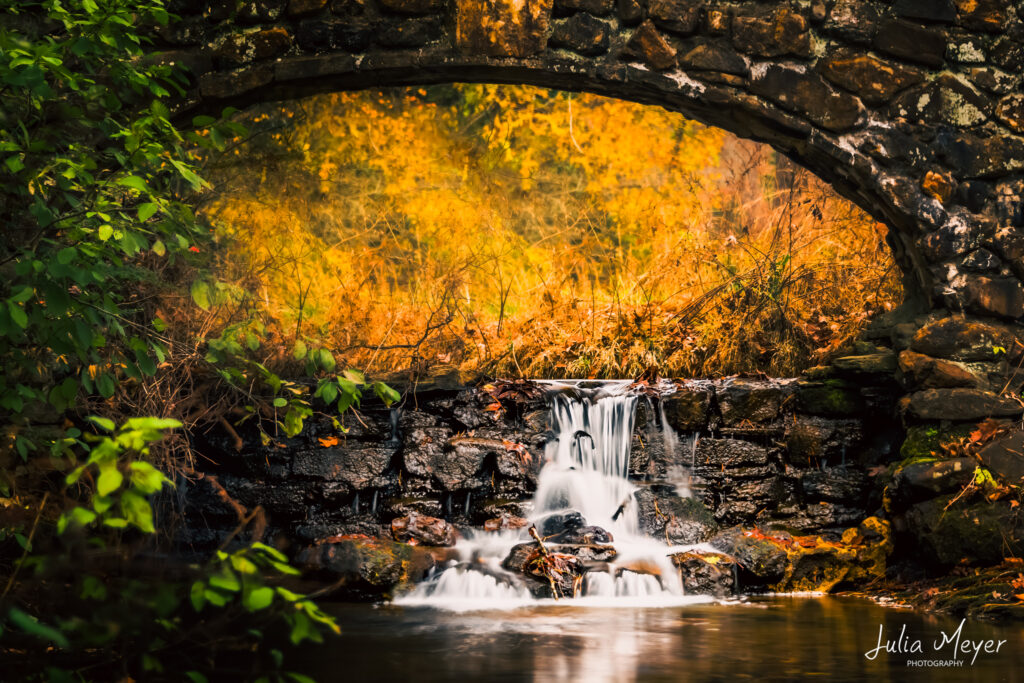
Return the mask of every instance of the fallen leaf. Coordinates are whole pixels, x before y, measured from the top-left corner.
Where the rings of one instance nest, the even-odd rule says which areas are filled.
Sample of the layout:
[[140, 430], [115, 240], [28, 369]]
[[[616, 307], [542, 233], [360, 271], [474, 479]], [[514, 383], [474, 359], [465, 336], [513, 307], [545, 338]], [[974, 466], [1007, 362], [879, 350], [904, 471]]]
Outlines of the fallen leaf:
[[339, 441], [338, 437], [334, 436], [323, 438], [318, 438], [319, 443], [323, 447], [329, 447], [337, 445]]

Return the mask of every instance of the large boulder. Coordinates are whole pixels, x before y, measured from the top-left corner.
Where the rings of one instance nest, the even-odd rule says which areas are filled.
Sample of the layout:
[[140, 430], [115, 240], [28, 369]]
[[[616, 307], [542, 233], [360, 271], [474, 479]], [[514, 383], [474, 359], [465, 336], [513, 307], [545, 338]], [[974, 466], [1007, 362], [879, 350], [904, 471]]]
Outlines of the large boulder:
[[424, 549], [383, 539], [357, 536], [342, 536], [326, 539], [301, 551], [297, 558], [297, 565], [307, 573], [329, 581], [336, 586], [334, 596], [340, 598], [354, 600], [373, 600], [390, 597], [398, 587], [404, 584], [422, 580], [435, 563], [433, 555]]
[[723, 382], [717, 392], [718, 405], [724, 425], [731, 426], [749, 422], [756, 423], [771, 422], [778, 418], [783, 405], [792, 396], [795, 385], [792, 380], [765, 380], [742, 378], [733, 378]]
[[711, 595], [721, 598], [734, 594], [736, 590], [735, 580], [736, 574], [736, 564], [732, 557], [719, 553], [696, 551], [672, 554], [669, 558], [679, 571], [685, 593], [689, 595]]
[[456, 530], [445, 520], [416, 513], [407, 515], [393, 519], [391, 523], [391, 532], [395, 540], [399, 542], [432, 546], [450, 547], [456, 544]]
[[783, 532], [767, 534], [757, 529], [744, 530], [740, 527], [733, 527], [718, 534], [709, 541], [712, 547], [734, 558], [739, 568], [744, 571], [740, 583], [762, 587], [776, 583], [782, 579], [786, 571], [788, 558], [785, 546], [793, 541], [791, 536]]
[[887, 488], [889, 506], [897, 510], [938, 495], [959, 490], [974, 479], [977, 462], [970, 458], [954, 458], [942, 460], [928, 458], [911, 461], [899, 467], [893, 472], [892, 479]]
[[1007, 483], [1019, 486], [1024, 478], [1024, 430], [1016, 430], [986, 445], [979, 453], [980, 459], [989, 470]]
[[1019, 557], [1024, 551], [1024, 520], [1018, 508], [1013, 508], [1007, 500], [969, 502], [961, 501], [953, 502], [954, 496], [941, 496], [914, 505], [905, 514], [904, 518], [910, 542], [924, 555], [923, 559], [939, 567], [948, 567], [962, 563], [977, 565], [991, 565], [999, 562], [1005, 557]]

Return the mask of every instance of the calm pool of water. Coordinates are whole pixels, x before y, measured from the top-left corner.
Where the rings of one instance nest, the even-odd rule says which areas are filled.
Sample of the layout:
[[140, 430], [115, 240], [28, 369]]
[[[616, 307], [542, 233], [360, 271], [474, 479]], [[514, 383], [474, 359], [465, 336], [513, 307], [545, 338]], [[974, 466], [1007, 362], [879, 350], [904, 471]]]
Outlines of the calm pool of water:
[[[881, 606], [863, 600], [829, 597], [801, 598], [772, 597], [731, 604], [710, 604], [671, 608], [585, 608], [555, 605], [504, 611], [450, 613], [427, 608], [402, 608], [390, 606], [333, 605], [344, 636], [304, 655], [313, 659], [318, 681], [415, 681], [419, 682], [520, 681], [702, 681], [819, 679], [825, 681], [1024, 681], [1024, 625], [997, 626], [968, 620], [961, 629], [961, 649], [968, 640], [970, 649], [958, 667], [909, 666], [907, 662], [953, 660], [952, 645], [941, 646], [944, 632], [953, 638], [960, 621]], [[873, 660], [864, 656], [877, 646], [881, 626], [884, 640], [903, 643], [906, 651], [918, 640], [922, 653], [880, 651]], [[984, 641], [1005, 640], [997, 652], [986, 653]], [[978, 642], [981, 650], [972, 666], [971, 659]]]

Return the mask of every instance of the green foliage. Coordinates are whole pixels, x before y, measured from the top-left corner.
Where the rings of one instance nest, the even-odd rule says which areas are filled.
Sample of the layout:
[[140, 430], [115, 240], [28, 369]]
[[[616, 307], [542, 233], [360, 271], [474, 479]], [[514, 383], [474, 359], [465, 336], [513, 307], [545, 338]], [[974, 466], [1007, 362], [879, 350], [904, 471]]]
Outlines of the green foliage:
[[[0, 585], [0, 646], [7, 676], [21, 680], [212, 680], [223, 657], [241, 653], [252, 678], [266, 673], [276, 680], [305, 680], [283, 669], [282, 652], [265, 644], [280, 629], [295, 644], [338, 628], [313, 602], [277, 584], [281, 577], [297, 574], [279, 551], [259, 543], [217, 553], [208, 564], [185, 567], [151, 566], [163, 520], [155, 504], [174, 486], [162, 467], [172, 463], [163, 437], [183, 425], [177, 419], [86, 417], [90, 412], [129, 415], [146, 399], [154, 410], [173, 410], [152, 399], [181, 348], [182, 332], [170, 328], [157, 302], [170, 291], [200, 312], [245, 302], [245, 290], [219, 281], [209, 272], [208, 259], [214, 245], [210, 230], [194, 213], [195, 198], [208, 187], [199, 173], [197, 152], [218, 149], [245, 130], [225, 117], [196, 117], [184, 131], [174, 123], [168, 102], [184, 93], [187, 80], [183, 73], [150, 57], [147, 35], [172, 20], [161, 0], [85, 0], [78, 2], [5, 0], [0, 28], [0, 276], [0, 492], [32, 515], [0, 525], [0, 571], [11, 571]], [[268, 405], [285, 434], [297, 433], [312, 411], [310, 390], [283, 379], [252, 358], [267, 330], [251, 315], [188, 340], [231, 391], [241, 391], [252, 413]], [[310, 369], [320, 375], [334, 372], [335, 358], [319, 349]], [[358, 389], [338, 383], [338, 402], [339, 410], [358, 404]], [[394, 395], [389, 388], [373, 386], [385, 401]]]
[[[150, 498], [172, 482], [148, 463], [138, 459], [169, 430], [181, 426], [176, 421], [152, 418], [134, 418], [118, 428], [102, 417], [90, 421], [107, 434], [85, 434], [89, 450], [87, 460], [68, 473], [65, 484], [73, 488], [88, 478], [94, 482], [83, 504], [65, 510], [55, 526], [63, 541], [63, 551], [25, 556], [22, 564], [49, 578], [65, 577], [73, 587], [72, 595], [58, 603], [50, 602], [37, 616], [13, 605], [1, 613], [0, 622], [6, 635], [3, 645], [30, 652], [54, 646], [47, 677], [68, 680], [88, 680], [74, 673], [98, 649], [106, 653], [107, 665], [90, 664], [103, 676], [119, 669], [136, 678], [180, 671], [183, 664], [190, 668], [186, 674], [195, 681], [216, 673], [215, 666], [204, 673], [201, 661], [213, 662], [218, 638], [229, 652], [241, 648], [247, 651], [263, 639], [267, 625], [282, 625], [291, 643], [322, 642], [324, 632], [339, 633], [336, 623], [307, 597], [267, 582], [269, 578], [299, 574], [280, 551], [257, 541], [232, 552], [218, 551], [206, 566], [187, 567], [191, 579], [100, 575], [81, 571], [70, 558], [110, 545], [110, 537], [96, 533], [103, 528], [154, 534], [155, 520]], [[293, 674], [282, 669], [283, 658], [278, 650], [269, 650], [255, 672], [278, 671], [278, 678]], [[204, 658], [182, 659], [185, 650], [196, 647], [197, 633], [213, 639], [201, 641]], [[211, 621], [224, 631], [210, 630]]]
[[[196, 130], [184, 134], [173, 125], [165, 98], [182, 93], [186, 79], [172, 68], [143, 58], [147, 42], [136, 27], [166, 25], [169, 15], [158, 0], [98, 0], [80, 3], [5, 2], [6, 20], [0, 28], [0, 215], [5, 227], [0, 243], [0, 406], [16, 424], [26, 412], [64, 412], [89, 395], [110, 399], [120, 383], [152, 377], [169, 352], [166, 339], [142, 320], [145, 289], [161, 268], [197, 261], [195, 251], [208, 237], [186, 199], [204, 186], [188, 158], [193, 147], [217, 147], [225, 136], [241, 132], [237, 125], [203, 118]], [[34, 437], [31, 429], [17, 436], [21, 456], [54, 440]]]

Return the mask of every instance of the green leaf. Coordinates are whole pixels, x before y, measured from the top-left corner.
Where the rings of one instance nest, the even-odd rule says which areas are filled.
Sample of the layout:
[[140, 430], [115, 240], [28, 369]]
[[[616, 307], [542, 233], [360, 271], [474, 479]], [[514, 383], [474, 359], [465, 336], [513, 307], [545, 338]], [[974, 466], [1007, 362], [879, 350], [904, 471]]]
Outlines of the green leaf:
[[18, 627], [24, 632], [43, 640], [51, 642], [59, 647], [66, 648], [70, 646], [70, 644], [66, 637], [58, 630], [42, 623], [33, 617], [12, 606], [8, 612], [7, 617], [11, 623]]
[[137, 211], [137, 216], [140, 221], [146, 221], [156, 213], [158, 209], [158, 204], [151, 202], [139, 204]]
[[287, 400], [282, 397], [278, 397], [273, 400], [273, 406], [279, 408], [285, 407], [287, 404]]
[[138, 191], [143, 193], [147, 193], [150, 191], [147, 183], [144, 179], [134, 175], [129, 175], [118, 180], [118, 184]]
[[28, 318], [26, 313], [23, 308], [12, 302], [8, 302], [8, 311], [11, 319], [16, 325], [22, 329], [28, 328]]
[[147, 495], [155, 493], [161, 490], [165, 483], [170, 484], [170, 480], [162, 473], [150, 464], [146, 462], [137, 461], [130, 464], [132, 485], [138, 488], [143, 494]]
[[111, 432], [115, 430], [115, 423], [111, 420], [107, 418], [96, 416], [89, 416], [87, 419], [101, 429]]
[[192, 683], [209, 683], [207, 678], [201, 673], [197, 671], [188, 671], [184, 673]]
[[121, 496], [121, 508], [127, 520], [142, 531], [148, 533], [154, 533], [154, 522], [152, 509], [148, 501], [142, 496], [128, 489]]
[[57, 262], [62, 265], [68, 265], [75, 259], [78, 254], [78, 250], [74, 247], [69, 246], [60, 250], [57, 255]]
[[244, 604], [247, 609], [254, 612], [264, 609], [272, 603], [274, 594], [274, 590], [269, 587], [263, 586], [254, 589], [247, 594], [244, 599]]
[[190, 291], [193, 300], [202, 310], [209, 310], [210, 306], [210, 301], [209, 297], [210, 293], [209, 286], [205, 281], [198, 280], [192, 283]]
[[205, 584], [201, 581], [197, 581], [193, 583], [190, 592], [190, 600], [193, 606], [196, 611], [201, 611], [206, 602], [205, 595]]
[[164, 244], [161, 240], [156, 240], [153, 244], [151, 248], [153, 252], [159, 256], [164, 256], [166, 253], [166, 248]]
[[297, 340], [293, 348], [293, 357], [297, 360], [302, 360], [306, 357], [307, 353], [307, 347], [305, 343], [301, 340]]
[[101, 241], [108, 241], [113, 234], [113, 228], [108, 224], [104, 224], [99, 228], [98, 232], [98, 236]]
[[320, 367], [328, 372], [332, 372], [336, 366], [336, 362], [334, 356], [326, 349], [319, 349], [317, 352], [317, 361]]
[[121, 485], [123, 481], [123, 476], [116, 466], [116, 464], [112, 464], [102, 470], [97, 480], [97, 491], [99, 495], [106, 496], [118, 489]]

